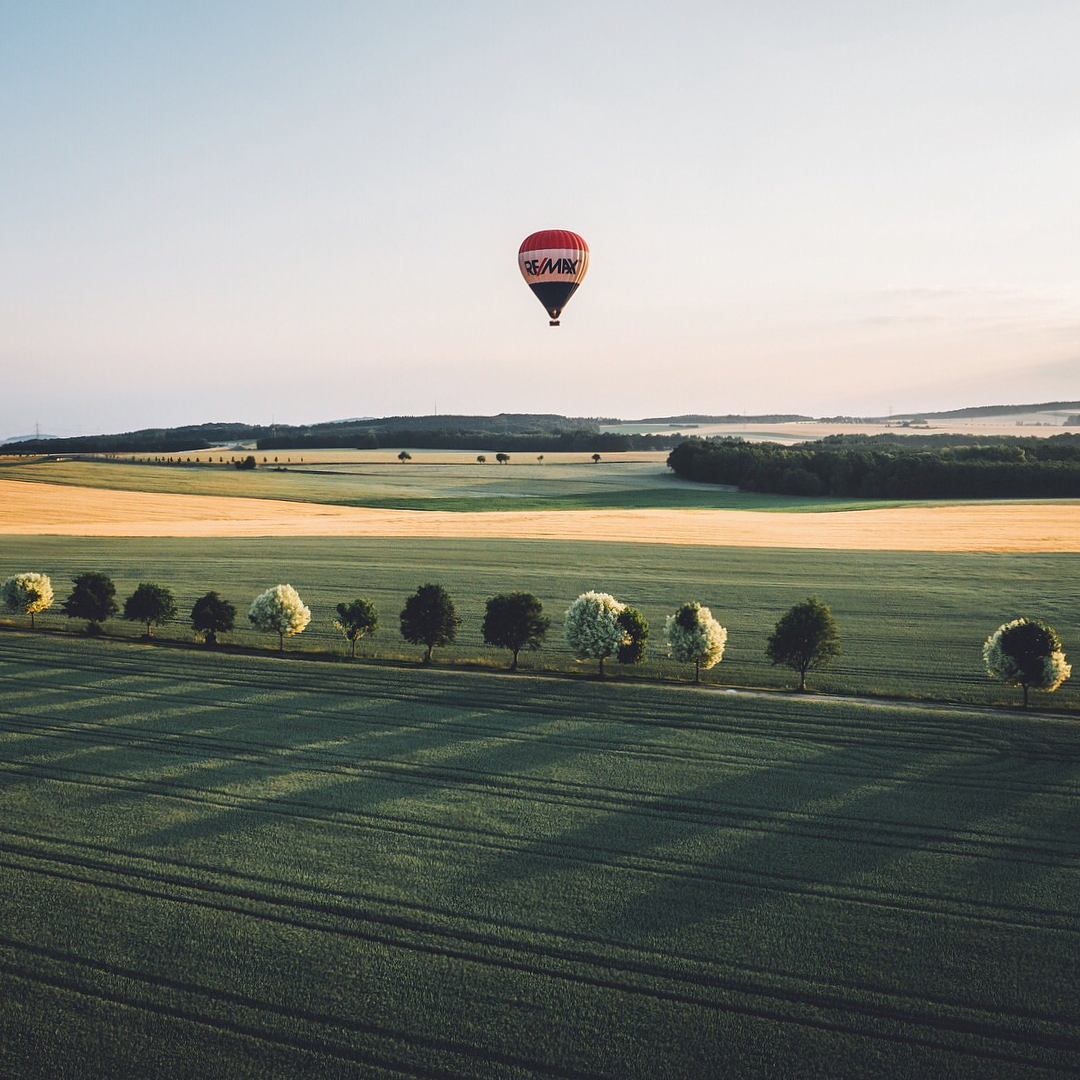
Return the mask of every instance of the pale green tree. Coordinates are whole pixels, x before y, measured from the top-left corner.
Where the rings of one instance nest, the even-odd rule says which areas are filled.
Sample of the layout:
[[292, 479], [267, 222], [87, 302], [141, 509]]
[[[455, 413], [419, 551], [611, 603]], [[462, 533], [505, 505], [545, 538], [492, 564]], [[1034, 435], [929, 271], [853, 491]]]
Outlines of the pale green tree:
[[627, 606], [609, 594], [591, 591], [582, 594], [572, 602], [565, 614], [564, 630], [568, 641], [578, 659], [595, 659], [599, 661], [599, 675], [604, 674], [604, 660], [629, 643], [629, 636], [619, 617]]
[[665, 622], [665, 632], [671, 657], [681, 663], [693, 663], [695, 667], [695, 683], [700, 683], [700, 671], [710, 669], [722, 660], [728, 632], [712, 615], [710, 609], [695, 601], [683, 604], [676, 612], [668, 616]]
[[9, 610], [15, 613], [29, 616], [32, 628], [34, 625], [34, 615], [51, 607], [55, 598], [49, 577], [43, 573], [27, 572], [9, 577], [0, 586], [0, 599]]
[[295, 588], [288, 584], [280, 584], [255, 597], [249, 612], [249, 621], [259, 630], [269, 633], [277, 633], [279, 637], [279, 651], [283, 651], [284, 637], [299, 634], [306, 628], [311, 619], [310, 609], [304, 604]]

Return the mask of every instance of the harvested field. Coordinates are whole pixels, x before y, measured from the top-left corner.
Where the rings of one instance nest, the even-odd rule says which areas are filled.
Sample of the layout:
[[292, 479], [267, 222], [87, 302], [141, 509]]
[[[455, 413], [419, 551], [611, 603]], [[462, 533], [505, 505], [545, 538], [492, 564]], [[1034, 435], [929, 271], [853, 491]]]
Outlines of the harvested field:
[[869, 550], [1025, 552], [1080, 552], [1080, 502], [953, 504], [795, 515], [749, 511], [686, 509], [638, 509], [574, 511], [507, 511], [499, 514], [375, 509], [257, 499], [120, 491], [0, 480], [0, 535], [30, 535], [170, 537], [343, 536], [374, 537], [516, 538], [562, 540], [633, 540], [658, 543]]
[[953, 709], [799, 700], [773, 701], [684, 688], [635, 687], [166, 653], [126, 645], [9, 635], [0, 658], [0, 1074], [28, 1080], [49, 1077], [489, 1076], [642, 1077], [1018, 1078], [1074, 1075], [1080, 1067], [1080, 1007], [1075, 974], [1080, 935], [1080, 745], [1074, 723]]

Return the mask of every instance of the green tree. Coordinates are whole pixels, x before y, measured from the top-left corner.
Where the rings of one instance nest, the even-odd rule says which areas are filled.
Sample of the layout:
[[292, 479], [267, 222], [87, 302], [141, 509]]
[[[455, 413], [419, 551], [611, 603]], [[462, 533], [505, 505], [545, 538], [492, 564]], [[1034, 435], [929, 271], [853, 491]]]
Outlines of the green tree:
[[841, 651], [839, 630], [828, 606], [812, 595], [804, 601], [793, 606], [777, 623], [767, 642], [766, 655], [774, 665], [784, 665], [798, 672], [800, 677], [799, 690], [804, 692], [807, 672], [827, 664]]
[[191, 613], [191, 621], [195, 631], [205, 635], [206, 645], [211, 646], [217, 645], [217, 634], [232, 631], [235, 623], [236, 609], [232, 603], [222, 598], [212, 590], [194, 602]]
[[619, 612], [618, 621], [625, 634], [625, 639], [618, 649], [616, 656], [617, 662], [621, 664], [638, 664], [644, 661], [647, 641], [649, 634], [649, 626], [643, 615], [634, 607], [626, 606]]
[[257, 466], [256, 458], [252, 455], [250, 455], [240, 460], [236, 460], [233, 462], [236, 469], [241, 470], [254, 470]]
[[411, 459], [411, 454], [405, 450], [401, 450], [397, 456], [399, 461], [403, 463]]
[[424, 664], [431, 664], [433, 647], [451, 644], [461, 621], [456, 614], [454, 604], [442, 585], [429, 583], [419, 587], [416, 593], [408, 599], [400, 615], [401, 635], [408, 643], [426, 646]]
[[501, 464], [506, 464], [510, 459], [510, 455], [503, 452], [495, 454], [497, 462]]
[[87, 623], [87, 632], [91, 634], [100, 634], [103, 630], [101, 624], [119, 609], [115, 600], [115, 585], [107, 575], [99, 572], [86, 572], [73, 578], [73, 590], [62, 606], [65, 613], [69, 618], [85, 619]]
[[983, 653], [988, 675], [1023, 688], [1023, 708], [1028, 708], [1028, 687], [1045, 692], [1053, 692], [1071, 673], [1071, 667], [1066, 661], [1060, 639], [1055, 630], [1040, 621], [1021, 618], [1003, 625], [984, 642]]
[[348, 604], [340, 602], [336, 608], [338, 616], [334, 624], [351, 643], [351, 656], [356, 657], [356, 643], [367, 634], [375, 631], [378, 626], [378, 612], [372, 603], [365, 598], [359, 597]]
[[147, 624], [147, 636], [152, 636], [152, 625], [160, 625], [176, 617], [177, 607], [174, 595], [168, 588], [152, 583], [143, 582], [139, 584], [133, 593], [124, 601], [123, 616], [126, 620]]
[[485, 643], [496, 647], [509, 649], [512, 653], [511, 671], [516, 671], [518, 666], [518, 655], [521, 649], [534, 649], [540, 647], [549, 629], [550, 619], [544, 616], [541, 602], [533, 593], [513, 592], [505, 594], [499, 594], [487, 600], [486, 611], [482, 626], [482, 632]]
[[594, 453], [592, 456], [592, 460], [594, 464], [598, 464], [601, 460], [601, 455], [598, 453]]
[[486, 463], [487, 459], [485, 455], [478, 455], [476, 459], [477, 463], [482, 463], [480, 464]]

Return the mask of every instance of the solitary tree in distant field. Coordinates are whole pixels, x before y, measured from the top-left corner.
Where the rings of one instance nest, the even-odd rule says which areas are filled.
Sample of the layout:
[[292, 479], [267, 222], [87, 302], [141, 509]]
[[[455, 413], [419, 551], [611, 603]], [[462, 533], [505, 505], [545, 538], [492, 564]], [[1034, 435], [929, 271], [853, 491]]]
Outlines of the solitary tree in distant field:
[[476, 461], [481, 464], [486, 463], [487, 459], [485, 455], [477, 455]]
[[604, 675], [604, 660], [615, 653], [628, 642], [628, 634], [618, 618], [626, 606], [609, 594], [590, 591], [580, 595], [567, 609], [564, 626], [567, 639], [579, 659], [597, 659], [599, 663], [599, 675]]
[[99, 572], [87, 572], [73, 578], [73, 590], [62, 606], [66, 615], [70, 618], [86, 619], [87, 623], [87, 633], [96, 635], [102, 632], [102, 623], [118, 610], [115, 598], [115, 585], [107, 575]]
[[545, 455], [543, 454], [539, 454], [537, 458], [538, 463], [542, 465], [543, 464]]
[[618, 620], [625, 633], [625, 639], [617, 651], [616, 657], [618, 664], [638, 664], [644, 661], [647, 641], [649, 634], [649, 626], [643, 615], [635, 608], [626, 605], [618, 615]]
[[540, 647], [549, 629], [550, 620], [544, 616], [541, 601], [533, 594], [520, 592], [495, 595], [487, 600], [485, 617], [482, 626], [483, 639], [487, 644], [508, 649], [512, 652], [511, 671], [516, 671], [518, 666], [518, 655], [521, 649], [534, 649]]
[[235, 606], [212, 590], [194, 602], [191, 613], [191, 619], [194, 630], [205, 635], [206, 645], [211, 646], [217, 645], [217, 634], [232, 631], [234, 627], [236, 612]]
[[501, 464], [505, 464], [509, 461], [510, 457], [508, 454], [501, 452], [496, 454], [496, 458], [497, 462]]
[[334, 624], [351, 644], [351, 656], [355, 659], [357, 641], [361, 640], [366, 634], [374, 632], [378, 626], [378, 612], [372, 603], [366, 598], [358, 597], [350, 603], [339, 603], [336, 608], [337, 614]]
[[8, 609], [14, 613], [28, 615], [34, 628], [34, 615], [52, 606], [54, 595], [49, 577], [43, 573], [27, 572], [9, 577], [0, 586], [0, 598]]
[[304, 605], [297, 591], [289, 584], [279, 585], [265, 591], [254, 600], [249, 611], [249, 620], [258, 629], [264, 632], [273, 632], [279, 634], [279, 651], [283, 651], [284, 636], [291, 636], [301, 633], [309, 624], [311, 617], [310, 609]]
[[1052, 693], [1071, 673], [1071, 666], [1067, 662], [1056, 631], [1040, 621], [1021, 618], [1001, 626], [984, 643], [983, 654], [989, 676], [1023, 687], [1023, 707], [1027, 709], [1029, 688]]
[[800, 677], [799, 691], [804, 691], [807, 671], [826, 665], [840, 652], [840, 637], [838, 628], [827, 605], [812, 596], [794, 606], [778, 621], [766, 644], [766, 656], [775, 665], [784, 665], [798, 672]]
[[411, 454], [405, 450], [401, 450], [397, 456], [399, 461], [403, 463], [411, 459]]
[[174, 595], [168, 588], [152, 583], [139, 583], [135, 590], [124, 603], [123, 616], [125, 620], [143, 623], [147, 625], [147, 637], [152, 636], [152, 625], [159, 625], [176, 617], [177, 607]]
[[681, 663], [695, 663], [695, 683], [700, 683], [700, 672], [702, 668], [708, 670], [721, 660], [727, 639], [727, 631], [712, 615], [710, 609], [695, 602], [684, 603], [674, 614], [668, 616], [665, 623], [665, 631], [671, 657]]
[[594, 464], [598, 464], [601, 460], [601, 455], [598, 453], [594, 453], [592, 456], [592, 460]]
[[456, 614], [454, 604], [446, 591], [441, 585], [428, 583], [419, 587], [416, 593], [408, 599], [400, 615], [401, 635], [408, 643], [426, 646], [424, 664], [431, 664], [433, 647], [452, 644], [461, 621]]

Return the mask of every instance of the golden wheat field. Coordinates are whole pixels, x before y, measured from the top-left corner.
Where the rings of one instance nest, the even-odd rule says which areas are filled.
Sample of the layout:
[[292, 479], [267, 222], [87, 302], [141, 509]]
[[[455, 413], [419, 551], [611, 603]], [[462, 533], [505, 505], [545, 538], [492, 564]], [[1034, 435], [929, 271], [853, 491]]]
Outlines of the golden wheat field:
[[0, 535], [31, 535], [175, 537], [323, 536], [489, 538], [635, 541], [761, 547], [806, 547], [845, 550], [1080, 552], [1080, 503], [951, 504], [812, 514], [696, 509], [641, 509], [481, 513], [374, 509], [245, 498], [107, 490], [0, 480], [0, 498], [4, 507]]

